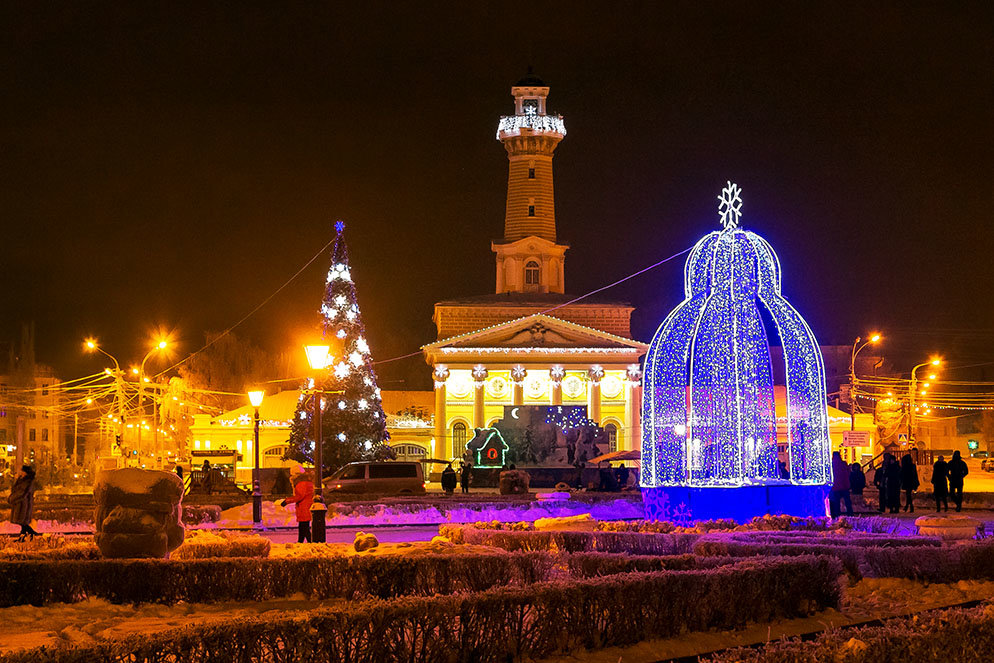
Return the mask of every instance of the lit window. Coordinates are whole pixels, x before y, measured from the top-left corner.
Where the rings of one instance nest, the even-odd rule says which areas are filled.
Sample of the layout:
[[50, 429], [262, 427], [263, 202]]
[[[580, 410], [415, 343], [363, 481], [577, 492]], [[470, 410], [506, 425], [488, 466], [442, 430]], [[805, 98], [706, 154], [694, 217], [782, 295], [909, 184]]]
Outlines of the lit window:
[[618, 430], [616, 425], [612, 423], [608, 423], [604, 428], [608, 436], [609, 444], [609, 451], [613, 452], [617, 451], [617, 444]]
[[531, 179], [535, 179], [535, 168], [529, 168], [528, 171], [528, 178]]
[[535, 216], [535, 206], [533, 205], [529, 205], [528, 210], [528, 216], [533, 217]]
[[29, 441], [36, 441], [36, 429], [32, 428], [30, 429], [29, 430]]
[[465, 450], [467, 439], [467, 427], [465, 423], [458, 422], [453, 425], [452, 434], [452, 444], [453, 448], [452, 452], [452, 456], [456, 458], [461, 458]]
[[42, 385], [42, 389], [41, 394], [43, 396], [47, 396], [49, 393], [48, 384], [46, 383]]
[[42, 441], [46, 441], [46, 443], [49, 439], [49, 429], [42, 429], [41, 434], [42, 432]]
[[540, 282], [540, 268], [538, 263], [534, 261], [530, 261], [526, 264], [525, 271], [525, 285], [538, 285]]
[[201, 445], [201, 444], [200, 440], [195, 440], [194, 443], [194, 448], [198, 450], [200, 449]]
[[211, 448], [211, 441], [209, 440], [205, 440], [205, 448], [206, 450], [210, 450]]

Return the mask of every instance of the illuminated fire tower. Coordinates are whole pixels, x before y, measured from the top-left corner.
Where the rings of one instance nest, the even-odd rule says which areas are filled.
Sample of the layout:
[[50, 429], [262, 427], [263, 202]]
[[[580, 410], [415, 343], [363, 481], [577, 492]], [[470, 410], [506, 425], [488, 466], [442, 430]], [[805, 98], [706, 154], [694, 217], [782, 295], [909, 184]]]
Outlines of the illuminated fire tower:
[[507, 152], [509, 165], [504, 237], [492, 243], [497, 262], [496, 293], [564, 293], [564, 253], [569, 245], [557, 242], [552, 163], [555, 149], [566, 133], [562, 116], [547, 114], [546, 103], [549, 87], [529, 70], [528, 74], [511, 88], [515, 103], [515, 115], [501, 117], [497, 133]]

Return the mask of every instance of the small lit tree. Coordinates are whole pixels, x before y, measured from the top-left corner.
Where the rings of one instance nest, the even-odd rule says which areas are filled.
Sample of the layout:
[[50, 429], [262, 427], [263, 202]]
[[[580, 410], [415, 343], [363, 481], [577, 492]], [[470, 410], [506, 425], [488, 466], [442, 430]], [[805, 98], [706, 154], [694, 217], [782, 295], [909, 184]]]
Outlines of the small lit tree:
[[[337, 233], [321, 309], [324, 337], [332, 348], [332, 363], [316, 378], [317, 388], [326, 392], [323, 397], [322, 420], [323, 461], [326, 474], [349, 462], [366, 459], [393, 458], [393, 452], [385, 443], [389, 437], [369, 345], [365, 335], [343, 234], [344, 224], [340, 221], [335, 224]], [[309, 397], [302, 395], [295, 412], [286, 458], [304, 462], [312, 462], [314, 445], [312, 416], [313, 408]]]

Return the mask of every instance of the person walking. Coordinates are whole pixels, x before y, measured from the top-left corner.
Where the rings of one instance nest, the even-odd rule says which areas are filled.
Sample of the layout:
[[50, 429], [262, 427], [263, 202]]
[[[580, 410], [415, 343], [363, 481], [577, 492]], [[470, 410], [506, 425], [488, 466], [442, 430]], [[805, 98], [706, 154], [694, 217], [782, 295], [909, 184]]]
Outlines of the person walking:
[[623, 490], [627, 487], [630, 476], [630, 469], [621, 462], [615, 471], [615, 475], [621, 490]]
[[967, 465], [962, 459], [959, 450], [953, 452], [952, 458], [948, 465], [948, 470], [949, 492], [955, 504], [955, 511], [961, 511], [963, 498], [964, 478], [969, 472]]
[[469, 493], [469, 487], [471, 479], [472, 465], [469, 461], [464, 460], [461, 467], [460, 476], [460, 483], [461, 491], [464, 495]]
[[879, 492], [879, 504], [878, 511], [883, 514], [887, 509], [886, 474], [886, 467], [889, 454], [885, 453], [880, 463], [875, 469], [873, 481]]
[[305, 471], [293, 477], [294, 491], [293, 496], [282, 500], [280, 504], [285, 507], [289, 504], [295, 504], [295, 515], [298, 522], [298, 543], [312, 542], [311, 533], [311, 507], [314, 496], [314, 487], [313, 480], [310, 474]]
[[896, 514], [900, 512], [900, 502], [901, 480], [902, 472], [901, 465], [892, 454], [888, 454], [889, 458], [886, 470], [887, 503], [891, 514]]
[[914, 462], [911, 454], [905, 454], [901, 460], [901, 488], [905, 493], [905, 502], [904, 511], [914, 513], [914, 493], [920, 485], [916, 464]]
[[849, 471], [850, 489], [854, 506], [865, 511], [865, 503], [863, 494], [866, 484], [866, 478], [858, 462], [854, 462], [849, 467]]
[[36, 489], [34, 469], [28, 465], [24, 465], [18, 474], [7, 500], [11, 508], [10, 522], [20, 526], [20, 533], [17, 540], [24, 541], [27, 536], [33, 537], [39, 534], [30, 525], [33, 513], [33, 497]]
[[850, 480], [849, 475], [850, 469], [847, 463], [842, 459], [839, 451], [834, 451], [832, 458], [832, 466], [833, 480], [831, 489], [829, 494], [830, 506], [830, 515], [837, 518], [840, 514], [840, 500], [844, 501], [846, 505], [846, 515], [853, 515], [852, 505], [850, 493]]
[[212, 468], [209, 460], [205, 459], [202, 466], [202, 476], [201, 485], [206, 495], [211, 495], [212, 489]]
[[449, 462], [441, 474], [441, 486], [446, 495], [452, 495], [458, 483], [456, 473]]
[[933, 488], [933, 493], [936, 504], [936, 512], [940, 512], [940, 501], [944, 509], [948, 513], [948, 486], [947, 482], [948, 476], [948, 465], [941, 454], [933, 466], [931, 481]]

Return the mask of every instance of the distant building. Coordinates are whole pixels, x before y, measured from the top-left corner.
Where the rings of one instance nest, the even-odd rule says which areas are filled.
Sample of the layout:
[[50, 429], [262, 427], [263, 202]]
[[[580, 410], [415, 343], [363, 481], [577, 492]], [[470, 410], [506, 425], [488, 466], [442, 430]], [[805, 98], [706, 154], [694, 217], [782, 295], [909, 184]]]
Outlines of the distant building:
[[60, 457], [71, 455], [71, 438], [65, 439], [66, 434], [72, 435], [71, 424], [68, 430], [64, 425], [62, 407], [62, 392], [57, 387], [58, 381], [52, 368], [38, 364], [32, 364], [30, 374], [18, 374], [11, 372], [0, 375], [0, 458], [13, 465], [16, 452], [18, 418], [23, 419], [23, 462], [31, 464], [50, 464]]

